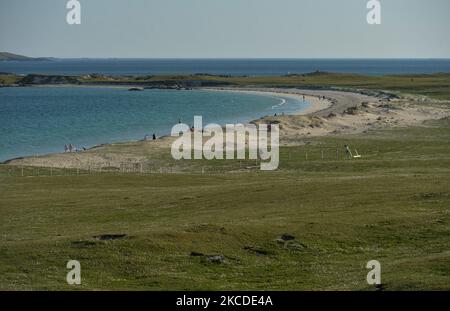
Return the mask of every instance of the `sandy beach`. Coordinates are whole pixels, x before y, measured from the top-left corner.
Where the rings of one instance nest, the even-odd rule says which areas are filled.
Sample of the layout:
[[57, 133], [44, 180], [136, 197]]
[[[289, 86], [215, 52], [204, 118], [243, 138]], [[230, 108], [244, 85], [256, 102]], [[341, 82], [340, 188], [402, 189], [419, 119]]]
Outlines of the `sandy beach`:
[[[391, 127], [401, 127], [417, 125], [426, 120], [432, 120], [444, 118], [450, 116], [450, 110], [444, 105], [438, 101], [431, 101], [425, 105], [413, 98], [391, 100], [350, 92], [322, 90], [283, 89], [269, 88], [203, 88], [208, 91], [233, 92], [243, 92], [265, 96], [284, 98], [289, 97], [303, 101], [303, 95], [310, 106], [291, 115], [267, 116], [251, 122], [255, 124], [268, 123], [277, 123], [280, 127], [280, 145], [303, 145], [307, 139], [316, 136], [339, 135], [347, 135], [363, 133], [373, 130]], [[41, 156], [33, 156], [10, 160], [5, 163], [15, 165], [85, 169], [98, 167], [121, 167], [125, 162], [128, 166], [146, 162], [151, 158], [153, 163], [160, 161], [159, 165], [164, 165], [161, 155], [168, 152], [174, 138], [166, 136], [153, 141], [134, 141], [110, 144], [100, 145], [83, 152], [49, 154]]]
[[262, 96], [270, 96], [280, 98], [291, 98], [300, 101], [305, 101], [309, 104], [306, 108], [301, 109], [294, 113], [294, 115], [305, 115], [321, 111], [325, 109], [330, 107], [332, 104], [331, 100], [327, 98], [322, 98], [318, 94], [314, 94], [306, 92], [299, 91], [295, 92], [291, 92], [288, 90], [277, 89], [249, 88], [204, 88], [205, 90], [212, 91], [225, 92], [244, 93], [257, 95]]
[[302, 101], [304, 96], [309, 105], [306, 109], [300, 110], [295, 115], [275, 116], [267, 116], [254, 122], [259, 123], [276, 122], [280, 124], [282, 142], [291, 141], [304, 137], [344, 134], [353, 134], [366, 132], [372, 129], [378, 129], [386, 127], [410, 126], [419, 124], [426, 120], [440, 119], [450, 116], [450, 111], [446, 105], [439, 101], [429, 100], [427, 105], [422, 105], [422, 99], [412, 97], [410, 98], [390, 99], [365, 95], [360, 93], [328, 90], [318, 90], [263, 88], [220, 88], [219, 91], [246, 92], [262, 95], [268, 95], [280, 97], [291, 97]]

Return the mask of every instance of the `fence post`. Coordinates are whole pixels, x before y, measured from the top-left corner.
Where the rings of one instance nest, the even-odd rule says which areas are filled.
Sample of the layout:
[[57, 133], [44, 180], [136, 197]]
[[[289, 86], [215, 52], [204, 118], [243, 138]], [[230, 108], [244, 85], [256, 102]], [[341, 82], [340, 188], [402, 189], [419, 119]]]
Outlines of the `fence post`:
[[305, 151], [305, 160], [308, 161], [308, 153], [309, 152]]
[[324, 152], [322, 148], [321, 150], [321, 155], [322, 161], [324, 158]]
[[24, 169], [22, 165], [21, 170], [21, 175], [23, 178], [24, 174]]

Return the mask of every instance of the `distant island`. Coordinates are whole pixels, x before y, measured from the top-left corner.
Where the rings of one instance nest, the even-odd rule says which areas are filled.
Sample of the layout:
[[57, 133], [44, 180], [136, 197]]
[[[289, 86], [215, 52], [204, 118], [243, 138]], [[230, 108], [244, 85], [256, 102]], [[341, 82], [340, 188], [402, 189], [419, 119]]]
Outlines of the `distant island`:
[[21, 55], [11, 53], [7, 52], [0, 52], [0, 61], [50, 61], [53, 59], [49, 57], [41, 57], [37, 58], [29, 57]]

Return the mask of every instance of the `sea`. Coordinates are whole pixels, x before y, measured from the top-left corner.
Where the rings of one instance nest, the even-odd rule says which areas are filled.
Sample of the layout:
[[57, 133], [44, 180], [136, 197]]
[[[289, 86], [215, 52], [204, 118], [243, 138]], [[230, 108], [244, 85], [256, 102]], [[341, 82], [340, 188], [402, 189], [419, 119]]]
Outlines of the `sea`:
[[301, 100], [291, 97], [284, 98], [279, 96], [250, 94], [239, 92], [228, 92], [193, 90], [149, 90], [131, 92], [126, 88], [94, 87], [18, 87], [16, 88], [0, 88], [0, 162], [10, 159], [24, 156], [45, 154], [64, 151], [64, 145], [71, 144], [79, 149], [92, 147], [99, 144], [143, 139], [148, 135], [151, 139], [154, 134], [159, 137], [170, 133], [172, 127], [179, 122], [193, 125], [194, 116], [203, 116], [203, 126], [210, 123], [225, 124], [244, 123], [267, 115], [290, 114], [304, 109], [308, 104]]
[[51, 61], [0, 61], [0, 72], [7, 72], [19, 74], [27, 74], [31, 73], [42, 74], [77, 75], [95, 73], [110, 75], [153, 75], [176, 74], [198, 74], [202, 73], [218, 75], [247, 76], [277, 76], [291, 74], [300, 74], [318, 71], [362, 74], [375, 76], [397, 74], [426, 74], [440, 72], [450, 72], [450, 59], [55, 59]]
[[[140, 92], [131, 92], [126, 88], [96, 87], [22, 87], [18, 88], [0, 88], [0, 162], [18, 157], [51, 153], [64, 151], [64, 144], [71, 144], [78, 148], [89, 148], [99, 144], [142, 139], [147, 135], [167, 135], [173, 126], [180, 121], [192, 125], [195, 114], [203, 116], [205, 124], [213, 122], [220, 124], [246, 122], [266, 115], [283, 114], [291, 114], [308, 107], [308, 103], [291, 97], [197, 90], [186, 91], [170, 90], [147, 90]], [[426, 74], [438, 72], [450, 72], [450, 59], [250, 59], [56, 59], [51, 61], [0, 61], [0, 72], [23, 74], [37, 73], [42, 74], [77, 75], [96, 73], [110, 75], [205, 74], [236, 76], [279, 76], [289, 74], [301, 74], [315, 71], [342, 72], [377, 76], [401, 74]]]

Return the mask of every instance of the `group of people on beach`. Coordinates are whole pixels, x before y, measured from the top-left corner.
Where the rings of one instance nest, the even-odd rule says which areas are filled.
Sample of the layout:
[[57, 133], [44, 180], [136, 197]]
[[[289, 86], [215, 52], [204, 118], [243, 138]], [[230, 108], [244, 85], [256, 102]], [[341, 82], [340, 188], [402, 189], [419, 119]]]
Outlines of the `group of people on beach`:
[[64, 147], [64, 151], [67, 152], [72, 152], [76, 150], [76, 148], [71, 144], [66, 144]]
[[[79, 151], [74, 145], [70, 144], [66, 144], [64, 147], [64, 152], [77, 152]], [[85, 151], [88, 150], [84, 147], [83, 146], [81, 150]]]

